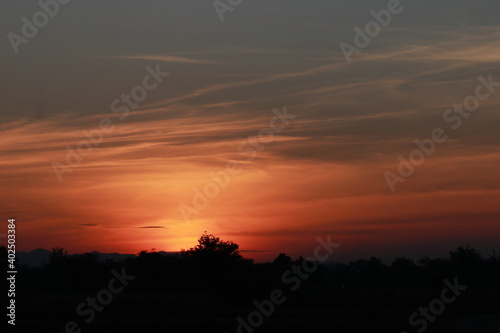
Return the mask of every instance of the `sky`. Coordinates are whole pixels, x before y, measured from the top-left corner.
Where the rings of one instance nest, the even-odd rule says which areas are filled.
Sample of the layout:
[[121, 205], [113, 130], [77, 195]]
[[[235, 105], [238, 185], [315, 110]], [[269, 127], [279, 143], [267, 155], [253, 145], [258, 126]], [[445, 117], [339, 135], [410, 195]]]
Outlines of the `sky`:
[[[313, 254], [319, 236], [341, 244], [332, 260], [343, 261], [375, 256], [390, 260], [396, 257], [441, 256], [461, 245], [471, 245], [485, 253], [497, 249], [500, 229], [499, 121], [500, 83], [499, 1], [401, 1], [398, 12], [364, 47], [356, 47], [356, 31], [375, 19], [370, 12], [386, 10], [391, 1], [289, 0], [245, 0], [219, 14], [211, 1], [121, 1], [74, 0], [58, 5], [58, 11], [44, 22], [24, 42], [12, 43], [14, 34], [23, 39], [23, 16], [31, 23], [41, 8], [37, 2], [8, 0], [0, 2], [1, 64], [0, 150], [1, 214], [6, 229], [7, 218], [16, 217], [18, 251], [60, 246], [72, 253], [89, 251], [133, 253], [149, 249], [176, 251], [192, 247], [204, 231], [239, 244], [243, 254], [258, 261], [271, 260], [281, 251], [293, 256]], [[447, 138], [428, 146], [428, 152], [413, 153], [412, 175], [406, 174], [399, 157], [407, 161], [419, 142], [431, 141], [435, 130]], [[454, 111], [453, 106], [474, 99], [478, 90], [484, 97], [474, 112]], [[343, 42], [357, 48], [348, 62], [341, 47]], [[494, 82], [486, 87], [477, 77]], [[131, 95], [138, 96], [136, 101], [121, 99]], [[85, 133], [95, 133], [92, 140]]]

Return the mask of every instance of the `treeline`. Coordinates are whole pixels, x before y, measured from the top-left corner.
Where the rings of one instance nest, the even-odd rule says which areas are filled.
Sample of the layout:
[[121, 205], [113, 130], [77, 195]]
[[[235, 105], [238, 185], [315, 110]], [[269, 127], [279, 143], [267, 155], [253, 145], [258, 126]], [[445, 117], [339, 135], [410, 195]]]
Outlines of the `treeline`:
[[[256, 263], [242, 257], [236, 244], [205, 233], [200, 238], [197, 246], [176, 255], [166, 255], [153, 251], [142, 251], [136, 257], [117, 262], [113, 260], [100, 261], [96, 254], [90, 253], [69, 255], [63, 248], [53, 248], [50, 262], [40, 267], [31, 267], [18, 265], [18, 291], [22, 294], [80, 294], [93, 293], [107, 285], [113, 270], [121, 271], [124, 267], [127, 273], [136, 277], [126, 291], [132, 293], [211, 293], [215, 295], [226, 295], [244, 300], [259, 295], [268, 293], [272, 289], [284, 287], [290, 280], [284, 279], [284, 274], [294, 266], [303, 267], [303, 258], [293, 259], [282, 253], [271, 263]], [[384, 265], [379, 258], [362, 259], [345, 264], [335, 263], [320, 264], [315, 271], [302, 278], [299, 293], [318, 291], [335, 295], [340, 299], [347, 300], [357, 296], [367, 297], [370, 295], [390, 299], [400, 291], [423, 290], [436, 293], [442, 288], [444, 279], [452, 280], [457, 277], [459, 282], [477, 291], [483, 290], [488, 291], [497, 290], [500, 279], [500, 257], [493, 252], [488, 258], [482, 257], [476, 249], [468, 247], [460, 247], [450, 253], [448, 258], [432, 259], [424, 256], [418, 262], [405, 258], [398, 258], [390, 265]], [[5, 247], [0, 247], [0, 259], [5, 268], [7, 257]]]

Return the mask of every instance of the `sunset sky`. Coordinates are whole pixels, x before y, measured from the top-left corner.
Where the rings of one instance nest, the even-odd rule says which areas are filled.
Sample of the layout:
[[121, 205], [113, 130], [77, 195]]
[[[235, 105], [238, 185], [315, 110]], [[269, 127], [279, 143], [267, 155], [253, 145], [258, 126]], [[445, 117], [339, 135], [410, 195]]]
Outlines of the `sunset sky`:
[[[281, 251], [293, 256], [313, 254], [317, 238], [329, 235], [341, 246], [332, 259], [341, 261], [376, 256], [389, 260], [397, 256], [446, 255], [448, 250], [468, 244], [486, 253], [498, 247], [500, 231], [500, 174], [499, 87], [455, 130], [442, 118], [446, 111], [475, 93], [479, 75], [500, 83], [500, 3], [496, 1], [400, 1], [404, 9], [348, 64], [339, 46], [342, 41], [354, 45], [354, 26], [362, 27], [374, 18], [369, 13], [387, 8], [387, 1], [291, 0], [244, 0], [220, 19], [211, 1], [121, 1], [74, 0], [60, 7], [58, 13], [15, 53], [7, 35], [11, 32], [20, 35], [24, 16], [30, 20], [40, 8], [36, 1], [8, 1], [0, 3], [0, 30], [3, 36], [0, 52], [1, 70], [0, 144], [1, 214], [5, 231], [8, 217], [17, 218], [18, 251], [62, 246], [72, 253], [90, 251], [132, 253], [147, 249], [174, 251], [193, 246], [204, 230], [239, 244], [245, 256], [270, 261]], [[397, 183], [393, 193], [383, 174], [387, 171], [397, 174], [400, 154], [406, 159], [417, 147], [413, 141], [429, 139], [435, 128], [441, 128], [449, 137], [402, 183]], [[186, 220], [178, 207], [193, 204], [194, 188], [203, 191], [206, 184], [213, 181], [210, 174], [224, 171], [229, 161], [242, 168], [215, 197], [208, 199], [208, 206]], [[85, 138], [84, 131], [98, 131], [103, 118], [111, 118], [113, 129], [59, 181], [52, 162], [66, 164], [67, 146], [73, 149]], [[147, 67], [169, 73], [126, 117], [112, 110], [113, 102], [144, 83]], [[249, 159], [247, 137], [257, 136], [283, 108], [295, 118], [274, 134]]]

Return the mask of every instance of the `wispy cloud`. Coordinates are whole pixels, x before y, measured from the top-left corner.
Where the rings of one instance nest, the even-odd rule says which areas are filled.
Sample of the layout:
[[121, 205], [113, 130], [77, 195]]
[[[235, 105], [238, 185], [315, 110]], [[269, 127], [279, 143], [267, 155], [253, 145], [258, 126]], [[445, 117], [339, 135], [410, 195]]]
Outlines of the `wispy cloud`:
[[218, 63], [214, 61], [195, 59], [184, 57], [179, 56], [157, 55], [131, 55], [129, 56], [115, 56], [114, 58], [120, 59], [141, 60], [151, 60], [165, 62], [181, 64], [207, 64]]

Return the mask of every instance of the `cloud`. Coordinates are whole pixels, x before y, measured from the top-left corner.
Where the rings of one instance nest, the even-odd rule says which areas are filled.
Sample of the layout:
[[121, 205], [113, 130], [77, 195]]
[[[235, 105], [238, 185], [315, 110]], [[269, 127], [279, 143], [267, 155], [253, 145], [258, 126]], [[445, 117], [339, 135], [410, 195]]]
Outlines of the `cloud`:
[[277, 251], [275, 250], [239, 250], [239, 252], [244, 253], [272, 253]]
[[155, 55], [132, 55], [130, 56], [114, 56], [113, 58], [119, 59], [142, 60], [151, 60], [165, 62], [181, 64], [212, 64], [217, 62], [206, 60], [195, 59], [184, 57], [177, 56]]

